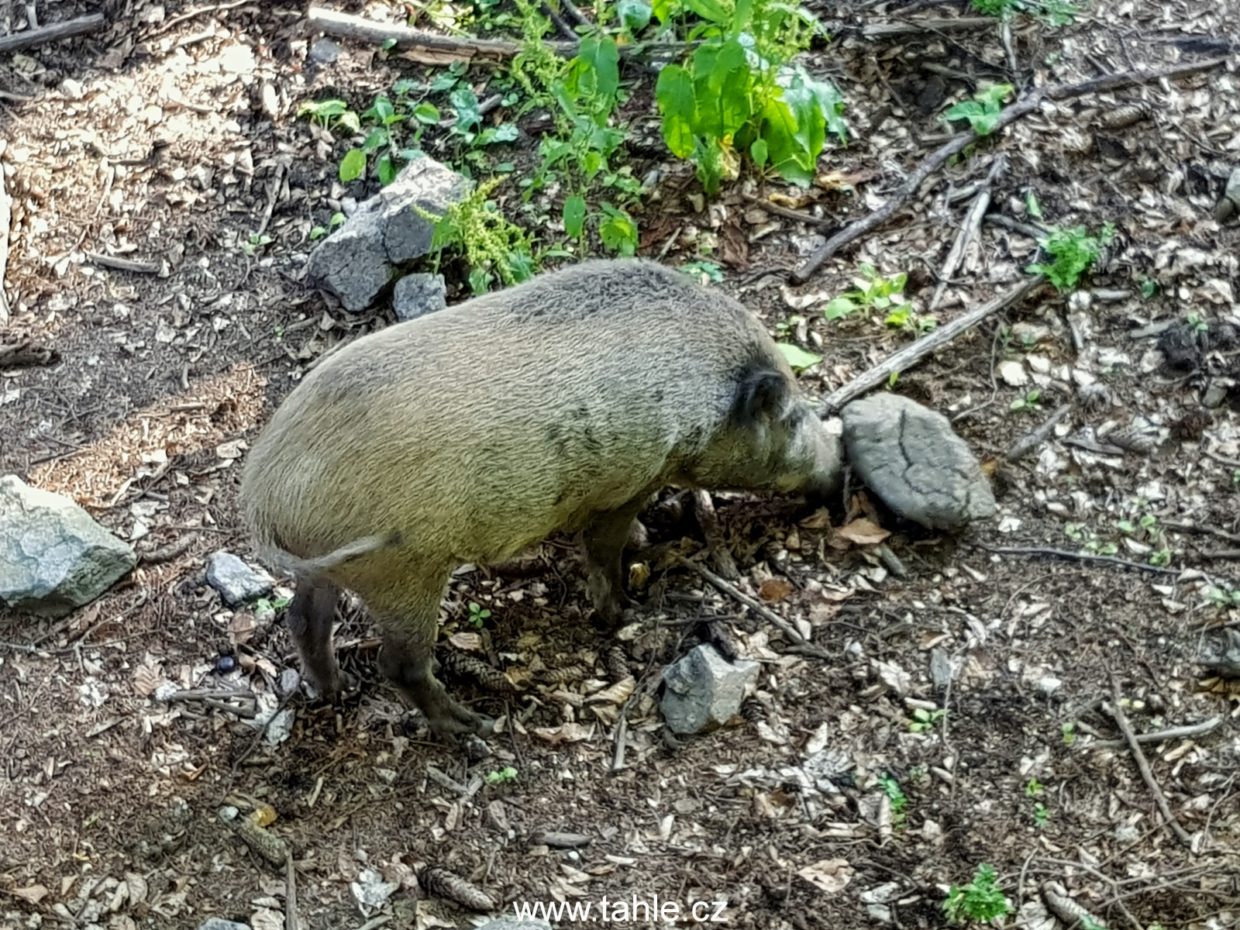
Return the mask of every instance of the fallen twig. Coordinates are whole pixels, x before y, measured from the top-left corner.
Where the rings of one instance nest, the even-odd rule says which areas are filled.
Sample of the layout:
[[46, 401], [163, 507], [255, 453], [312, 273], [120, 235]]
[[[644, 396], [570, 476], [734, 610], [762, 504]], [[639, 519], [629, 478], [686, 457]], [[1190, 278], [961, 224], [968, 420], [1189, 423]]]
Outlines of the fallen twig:
[[1061, 420], [1071, 411], [1072, 406], [1069, 402], [1058, 407], [1042, 424], [1012, 444], [1003, 456], [1006, 461], [1013, 462], [1018, 460], [1043, 443]]
[[[1201, 736], [1215, 730], [1222, 722], [1222, 717], [1214, 716], [1200, 723], [1164, 729], [1147, 733], [1135, 734], [1134, 738], [1138, 743], [1157, 742]], [[1113, 749], [1122, 748], [1127, 745], [1126, 740], [1100, 740], [1087, 744], [1083, 748], [1091, 750], [1098, 749]]]
[[[840, 249], [885, 223], [914, 195], [928, 177], [980, 138], [971, 131], [965, 131], [948, 140], [921, 162], [882, 206], [841, 230], [790, 275], [794, 283], [803, 283]], [[1165, 78], [1178, 77], [1214, 69], [1231, 61], [1231, 57], [1220, 57], [1205, 61], [1152, 70], [1139, 69], [1112, 74], [1071, 85], [1050, 85], [1034, 90], [1001, 112], [992, 130], [992, 135], [1038, 109], [1047, 100], [1064, 100], [1148, 83]]]
[[939, 272], [939, 280], [928, 306], [927, 312], [932, 312], [939, 304], [944, 292], [963, 261], [966, 248], [976, 235], [990, 203], [993, 184], [1006, 165], [1006, 158], [1001, 154], [994, 159], [987, 176], [977, 193], [961, 225], [960, 230]]
[[1210, 550], [1197, 553], [1202, 558], [1216, 560], [1231, 560], [1240, 559], [1240, 549], [1226, 549], [1222, 550]]
[[[380, 44], [391, 43], [398, 48], [419, 48], [469, 57], [478, 56], [505, 59], [515, 57], [523, 49], [520, 43], [506, 40], [450, 37], [396, 25], [383, 24], [366, 18], [343, 13], [312, 5], [306, 12], [306, 23], [326, 34], [340, 37], [358, 39]], [[543, 40], [546, 46], [560, 55], [574, 55], [579, 43], [551, 40]]]
[[703, 533], [711, 560], [719, 574], [730, 581], [735, 581], [740, 575], [730, 552], [727, 548], [720, 530], [717, 513], [709, 492], [704, 490], [698, 490], [691, 493], [696, 519]]
[[992, 314], [1019, 301], [1042, 285], [1045, 279], [1040, 276], [1033, 276], [988, 302], [933, 330], [922, 338], [889, 356], [881, 362], [834, 391], [820, 402], [819, 415], [825, 417], [832, 415], [853, 399], [885, 381], [894, 373], [904, 372], [966, 331], [974, 327]]
[[867, 39], [884, 39], [907, 35], [923, 35], [928, 32], [962, 31], [992, 27], [995, 23], [994, 17], [954, 17], [950, 18], [936, 17], [911, 17], [906, 19], [891, 22], [867, 24], [860, 29], [861, 36]]
[[286, 860], [285, 917], [284, 930], [300, 930], [296, 883], [296, 871], [293, 856], [290, 850]]
[[64, 39], [95, 32], [104, 28], [106, 24], [103, 14], [91, 14], [62, 22], [23, 31], [0, 37], [0, 53], [6, 53]]
[[1212, 535], [1233, 542], [1240, 543], [1240, 534], [1229, 532], [1212, 526], [1160, 520], [1160, 525], [1164, 528], [1182, 532]]
[[1005, 555], [1021, 555], [1040, 556], [1067, 560], [1109, 565], [1161, 575], [1176, 576], [1180, 574], [1179, 570], [1126, 560], [1119, 557], [1076, 552], [1049, 547], [997, 547], [975, 542], [978, 548], [991, 553]]
[[1192, 848], [1192, 838], [1175, 817], [1160, 786], [1154, 777], [1137, 739], [1122, 709], [1122, 697], [1117, 680], [1112, 676], [1112, 704], [1103, 704], [1104, 709], [1112, 716], [1123, 734], [1141, 775], [1154, 797], [1156, 803], [1168, 826], [1178, 839], [1187, 847]]
[[[9, 368], [44, 366], [53, 364], [59, 360], [59, 354], [53, 349], [35, 344], [29, 340], [23, 340], [17, 343], [6, 345], [0, 345], [0, 369]], [[0, 323], [5, 322], [7, 307], [0, 314]]]
[[786, 207], [776, 204], [765, 198], [745, 193], [744, 199], [767, 212], [793, 220], [811, 225], [821, 226], [832, 225], [831, 221], [825, 219], [806, 212]]
[[698, 563], [682, 558], [677, 558], [678, 563], [696, 572], [706, 581], [720, 591], [730, 596], [778, 628], [798, 647], [801, 654], [814, 655], [821, 658], [831, 658], [827, 651], [808, 642], [792, 624], [754, 598], [742, 592], [734, 585]]
[[94, 264], [111, 269], [144, 274], [161, 274], [161, 264], [157, 262], [149, 262], [134, 260], [87, 251], [84, 255]]
[[[11, 219], [10, 199], [5, 184], [2, 160], [0, 160], [0, 326], [7, 324], [10, 314], [9, 306], [4, 285], [7, 265]], [[4, 149], [0, 148], [0, 156]]]
[[1041, 241], [1050, 234], [1040, 226], [1015, 220], [1002, 214], [995, 213], [986, 215], [983, 219], [985, 223], [1002, 227], [1022, 234], [1036, 241]]

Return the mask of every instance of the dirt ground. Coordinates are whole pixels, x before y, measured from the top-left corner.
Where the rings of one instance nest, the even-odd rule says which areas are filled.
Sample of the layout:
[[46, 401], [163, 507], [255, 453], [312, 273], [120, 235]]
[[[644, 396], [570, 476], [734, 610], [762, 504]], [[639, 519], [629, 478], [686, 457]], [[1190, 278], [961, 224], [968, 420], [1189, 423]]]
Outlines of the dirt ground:
[[[826, 355], [803, 379], [807, 392], [824, 395], [917, 336], [869, 317], [828, 324], [817, 311], [870, 261], [885, 275], [908, 271], [916, 309], [945, 322], [1018, 282], [1037, 245], [1022, 231], [985, 222], [932, 312], [937, 275], [995, 154], [1007, 157], [994, 183], [990, 214], [1028, 222], [1031, 194], [1048, 225], [1115, 224], [1104, 268], [1070, 299], [1049, 289], [991, 318], [897, 380], [894, 388], [946, 413], [994, 473], [1000, 513], [954, 541], [909, 529], [879, 509], [886, 549], [854, 540], [790, 503], [719, 494], [715, 507], [746, 590], [808, 634], [831, 658], [798, 655], [782, 632], [666, 557], [670, 548], [697, 557], [703, 534], [668, 502], [649, 518], [657, 549], [633, 555], [646, 618], [613, 648], [592, 629], [574, 554], [558, 540], [512, 571], [459, 572], [445, 606], [445, 637], [521, 686], [507, 697], [458, 680], [451, 687], [508, 723], [481, 760], [432, 739], [376, 674], [374, 633], [356, 604], [344, 605], [337, 643], [361, 695], [336, 709], [281, 690], [296, 662], [279, 612], [226, 608], [203, 580], [205, 559], [218, 548], [250, 554], [235, 504], [245, 447], [306, 366], [337, 342], [386, 324], [390, 309], [350, 318], [300, 281], [313, 227], [375, 188], [335, 180], [344, 142], [325, 148], [297, 109], [338, 94], [360, 105], [420, 66], [351, 41], [331, 65], [310, 61], [300, 5], [178, 2], [38, 3], [46, 22], [103, 11], [106, 30], [0, 59], [4, 179], [14, 212], [5, 284], [12, 315], [0, 339], [52, 349], [50, 364], [0, 369], [0, 472], [73, 497], [146, 556], [136, 572], [97, 602], [58, 622], [0, 613], [0, 927], [195, 927], [214, 916], [260, 928], [467, 927], [479, 921], [426, 866], [442, 869], [490, 895], [497, 916], [521, 902], [727, 902], [718, 919], [746, 928], [944, 927], [943, 900], [986, 862], [1017, 912], [1005, 925], [1050, 930], [1088, 913], [1099, 927], [1211, 930], [1240, 927], [1239, 657], [1240, 591], [1240, 309], [1236, 302], [1240, 226], [1216, 222], [1214, 208], [1240, 155], [1235, 2], [1132, 0], [1093, 7], [1063, 29], [1017, 18], [1007, 47], [997, 26], [865, 36], [859, 26], [900, 21], [899, 3], [819, 5], [823, 19], [847, 26], [809, 61], [842, 88], [855, 138], [823, 155], [821, 182], [809, 191], [745, 182], [703, 206], [689, 168], [669, 164], [643, 223], [642, 255], [720, 261], [725, 283], [778, 332]], [[940, 110], [984, 79], [1071, 83], [1107, 73], [1231, 55], [1230, 61], [1197, 75], [1044, 105], [993, 143], [937, 173], [895, 218], [792, 289], [783, 276], [834, 230], [878, 206], [945, 136]], [[664, 733], [655, 701], [661, 668], [706, 636], [762, 662], [757, 691], [731, 727], [683, 741]], [[1110, 710], [1116, 696], [1136, 734], [1195, 728], [1140, 743], [1150, 774], [1144, 778]], [[1023, 458], [998, 461], [1063, 404], [1068, 411]], [[908, 16], [967, 16], [958, 4], [915, 3]], [[632, 155], [638, 178], [666, 156], [654, 145]], [[235, 828], [220, 809], [259, 814], [266, 828]], [[783, 193], [781, 213], [745, 197]], [[470, 621], [470, 601], [492, 613], [480, 631]], [[246, 716], [283, 712], [266, 731]]]

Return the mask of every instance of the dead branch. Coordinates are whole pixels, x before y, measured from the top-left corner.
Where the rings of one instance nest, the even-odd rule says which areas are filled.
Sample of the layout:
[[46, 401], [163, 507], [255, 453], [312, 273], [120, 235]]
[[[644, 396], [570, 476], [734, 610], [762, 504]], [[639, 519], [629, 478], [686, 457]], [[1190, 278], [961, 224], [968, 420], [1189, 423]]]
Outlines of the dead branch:
[[1180, 842], [1192, 849], [1192, 838], [1174, 816], [1163, 792], [1153, 775], [1148, 763], [1129, 722], [1122, 709], [1122, 697], [1117, 680], [1112, 676], [1112, 704], [1103, 704], [1104, 709], [1114, 718], [1126, 741], [1139, 770], [1168, 826]]
[[737, 587], [698, 563], [682, 558], [676, 558], [679, 564], [696, 572], [707, 582], [721, 592], [730, 596], [781, 630], [792, 642], [798, 646], [802, 654], [812, 654], [824, 659], [830, 657], [826, 651], [809, 643], [792, 624], [754, 598], [740, 591]]
[[1119, 557], [1076, 552], [1050, 547], [1031, 546], [1027, 547], [996, 547], [981, 543], [976, 543], [977, 547], [985, 551], [1002, 555], [1020, 555], [1039, 556], [1064, 560], [1116, 566], [1122, 568], [1169, 576], [1179, 576], [1179, 570], [1126, 560]]
[[[1200, 723], [1164, 729], [1147, 733], [1136, 734], [1134, 738], [1139, 743], [1158, 742], [1202, 736], [1216, 729], [1222, 722], [1222, 717], [1214, 716]], [[1127, 744], [1125, 740], [1098, 740], [1082, 747], [1089, 750], [1124, 748]]]
[[1043, 443], [1057, 425], [1072, 409], [1072, 404], [1063, 404], [1052, 413], [1045, 421], [1032, 431], [1011, 445], [1002, 458], [1010, 462], [1016, 461]]
[[887, 39], [900, 36], [913, 35], [923, 35], [928, 32], [966, 31], [993, 27], [995, 23], [994, 17], [955, 17], [951, 18], [933, 17], [911, 17], [904, 20], [882, 23], [867, 24], [861, 28], [860, 33], [864, 39]]
[[[378, 44], [394, 43], [395, 47], [405, 49], [411, 48], [424, 49], [467, 57], [479, 56], [505, 59], [515, 57], [522, 49], [522, 44], [508, 40], [449, 37], [397, 25], [382, 24], [366, 18], [343, 13], [312, 5], [306, 12], [306, 22], [312, 27], [332, 36], [362, 40]], [[545, 41], [546, 45], [558, 54], [571, 55], [576, 53], [577, 42]]]
[[820, 417], [831, 416], [851, 400], [885, 381], [894, 373], [906, 371], [934, 352], [951, 342], [955, 337], [977, 325], [992, 314], [1021, 300], [1045, 283], [1042, 276], [1033, 276], [988, 302], [937, 328], [915, 342], [891, 355], [881, 362], [834, 391], [821, 401], [819, 408]]
[[105, 27], [106, 23], [103, 14], [92, 14], [62, 22], [23, 31], [0, 37], [0, 53], [6, 53], [99, 31]]
[[928, 305], [928, 312], [932, 312], [938, 305], [951, 279], [960, 267], [967, 247], [980, 229], [982, 219], [989, 207], [994, 182], [1006, 166], [1006, 157], [1000, 153], [994, 160], [987, 175], [968, 211], [957, 236], [944, 262], [939, 274], [939, 281]]
[[[791, 274], [791, 280], [798, 284], [803, 283], [842, 248], [885, 223], [916, 193], [927, 178], [954, 157], [980, 139], [971, 130], [952, 138], [933, 152], [914, 169], [887, 202], [871, 213], [841, 230]], [[1220, 57], [1205, 61], [1152, 70], [1139, 69], [1112, 74], [1071, 85], [1049, 85], [1033, 91], [1001, 112], [992, 131], [992, 135], [1038, 109], [1046, 100], [1059, 101], [1148, 83], [1165, 78], [1180, 77], [1214, 69], [1231, 61], [1231, 57]]]
[[1036, 241], [1041, 241], [1049, 235], [1048, 231], [1037, 225], [1018, 221], [1001, 214], [987, 214], [984, 219], [987, 224], [999, 226], [1022, 234]]
[[161, 274], [161, 263], [127, 259], [121, 257], [86, 251], [84, 253], [87, 259], [94, 264], [110, 269], [142, 274]]
[[[56, 350], [36, 344], [29, 340], [23, 340], [16, 343], [7, 345], [0, 345], [0, 369], [26, 367], [45, 366], [55, 364], [59, 359], [59, 355]], [[0, 313], [0, 323], [4, 322], [5, 316]]]
[[[2, 160], [0, 162], [0, 326], [6, 325], [9, 319], [10, 313], [9, 306], [4, 285], [4, 279], [6, 274], [11, 218], [10, 199], [7, 193], [4, 177]], [[0, 149], [0, 156], [4, 151]]]

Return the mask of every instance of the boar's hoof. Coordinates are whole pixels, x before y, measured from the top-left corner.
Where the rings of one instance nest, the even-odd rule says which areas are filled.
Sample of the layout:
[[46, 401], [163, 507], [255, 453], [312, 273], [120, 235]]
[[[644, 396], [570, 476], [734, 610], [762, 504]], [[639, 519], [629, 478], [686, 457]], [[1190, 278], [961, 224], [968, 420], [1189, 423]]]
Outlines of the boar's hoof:
[[418, 696], [417, 704], [427, 719], [428, 724], [433, 732], [441, 736], [453, 736], [466, 734], [487, 735], [494, 729], [494, 721], [472, 711], [452, 699], [440, 688]]

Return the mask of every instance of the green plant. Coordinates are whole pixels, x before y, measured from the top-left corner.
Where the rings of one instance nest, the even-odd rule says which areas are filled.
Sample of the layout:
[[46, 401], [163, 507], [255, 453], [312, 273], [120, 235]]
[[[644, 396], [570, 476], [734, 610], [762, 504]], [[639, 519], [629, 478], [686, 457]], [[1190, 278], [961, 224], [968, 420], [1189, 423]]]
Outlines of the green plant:
[[1192, 329], [1194, 333], [1204, 333], [1208, 332], [1209, 326], [1207, 322], [1197, 313], [1188, 313], [1185, 318], [1186, 324]]
[[1067, 722], [1061, 725], [1061, 740], [1066, 747], [1071, 747], [1076, 742], [1076, 725], [1072, 722]]
[[1049, 822], [1050, 816], [1049, 810], [1043, 802], [1037, 800], [1033, 807], [1033, 817], [1037, 827], [1042, 828]]
[[497, 281], [506, 286], [528, 279], [537, 270], [531, 243], [526, 232], [506, 218], [489, 196], [499, 183], [499, 179], [492, 179], [479, 185], [464, 199], [450, 207], [444, 215], [438, 217], [421, 210], [417, 211], [434, 223], [431, 247], [431, 253], [436, 266], [441, 262], [443, 253], [450, 249], [462, 253], [470, 270], [468, 278], [471, 289], [475, 294], [485, 293]]
[[487, 784], [494, 785], [499, 785], [514, 782], [518, 776], [518, 771], [515, 767], [507, 766], [501, 769], [489, 771], [485, 777]]
[[346, 216], [341, 212], [337, 211], [332, 214], [327, 227], [316, 225], [310, 230], [309, 237], [312, 241], [323, 238], [345, 222]]
[[1064, 527], [1065, 535], [1081, 544], [1082, 551], [1090, 554], [1111, 556], [1118, 552], [1118, 547], [1115, 542], [1104, 541], [1093, 531], [1077, 523], [1069, 523]]
[[928, 710], [923, 708], [914, 708], [913, 713], [913, 718], [909, 723], [909, 731], [915, 733], [924, 733], [931, 730], [946, 718], [947, 711], [943, 709]]
[[778, 342], [777, 347], [789, 365], [795, 371], [803, 371], [822, 361], [822, 356], [808, 351], [792, 343], [784, 342]]
[[979, 865], [971, 881], [963, 886], [952, 885], [942, 907], [952, 923], [976, 922], [981, 923], [1012, 914], [1013, 907], [997, 885], [997, 875], [992, 866], [983, 863]]
[[1207, 589], [1206, 594], [1207, 599], [1212, 605], [1226, 609], [1235, 608], [1240, 608], [1240, 588], [1228, 588], [1212, 586]]
[[893, 825], [897, 827], [902, 826], [905, 822], [907, 809], [909, 801], [900, 784], [894, 777], [886, 773], [877, 780], [890, 803]]
[[830, 321], [843, 319], [862, 311], [875, 310], [885, 312], [887, 325], [903, 325], [903, 320], [913, 317], [911, 304], [905, 300], [903, 292], [907, 282], [907, 274], [901, 273], [889, 277], [879, 274], [873, 265], [861, 262], [859, 266], [860, 275], [853, 279], [853, 289], [829, 301], [823, 312], [824, 318]]
[[1148, 300], [1157, 295], [1160, 289], [1158, 282], [1156, 280], [1147, 278], [1142, 280], [1140, 287], [1140, 292], [1143, 299]]
[[262, 611], [274, 611], [286, 608], [292, 599], [285, 597], [272, 599], [264, 598], [258, 598], [254, 603], [255, 610]]
[[792, 57], [807, 46], [820, 25], [805, 9], [781, 0], [655, 0], [651, 11], [665, 27], [690, 11], [700, 19], [686, 37], [697, 46], [686, 61], [663, 67], [655, 89], [664, 140], [675, 156], [692, 160], [705, 190], [713, 195], [723, 179], [737, 176], [741, 155], [747, 155], [760, 171], [768, 167], [785, 179], [805, 187], [812, 181], [828, 132], [844, 140], [843, 101], [836, 87], [791, 64]]
[[1027, 12], [1050, 26], [1064, 26], [1074, 22], [1078, 11], [1075, 3], [1070, 0], [970, 0], [974, 10], [984, 15], [1006, 18], [1018, 12]]
[[252, 233], [241, 245], [242, 251], [249, 256], [253, 256], [274, 241], [272, 237], [266, 234]]
[[1044, 792], [1044, 787], [1036, 777], [1030, 777], [1026, 784], [1024, 789], [1026, 797], [1033, 798], [1041, 796]]
[[993, 130], [1001, 112], [1003, 101], [1015, 90], [1011, 84], [994, 84], [974, 94], [972, 99], [955, 104], [943, 115], [947, 121], [962, 120], [967, 121], [974, 134], [980, 137], [989, 135]]
[[1055, 230], [1039, 243], [1050, 260], [1028, 266], [1027, 271], [1036, 274], [1042, 274], [1061, 292], [1072, 290], [1101, 254], [1104, 247], [1114, 236], [1114, 227], [1106, 222], [1098, 235], [1090, 235], [1083, 225], [1065, 230]]
[[709, 282], [718, 283], [723, 282], [723, 275], [719, 265], [713, 261], [697, 260], [684, 263], [681, 267], [681, 270], [693, 276]]
[[1027, 191], [1025, 197], [1026, 209], [1031, 218], [1038, 219], [1042, 219], [1043, 215], [1040, 203], [1036, 195], [1033, 191]]
[[1023, 412], [1034, 413], [1040, 410], [1040, 390], [1032, 389], [1021, 396], [1013, 400], [1009, 405], [1009, 409], [1014, 412]]
[[492, 612], [488, 609], [483, 608], [476, 602], [471, 601], [467, 604], [469, 615], [469, 624], [476, 628], [482, 628], [488, 619], [492, 616]]

